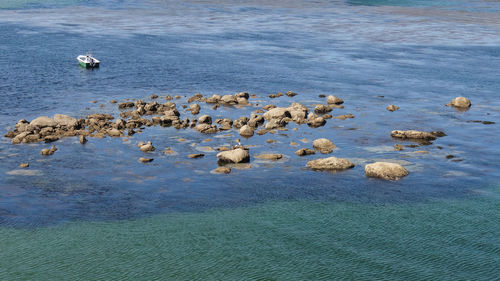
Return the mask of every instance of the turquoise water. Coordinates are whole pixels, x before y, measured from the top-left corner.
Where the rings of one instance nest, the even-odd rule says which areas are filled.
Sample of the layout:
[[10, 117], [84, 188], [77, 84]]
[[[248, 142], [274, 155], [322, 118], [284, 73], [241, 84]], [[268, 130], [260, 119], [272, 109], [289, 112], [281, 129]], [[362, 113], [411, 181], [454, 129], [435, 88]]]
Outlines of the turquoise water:
[[[258, 96], [251, 102], [284, 106], [296, 101], [311, 107], [324, 101], [318, 94], [334, 94], [344, 99], [345, 109], [334, 109], [333, 115], [352, 113], [357, 117], [345, 120], [331, 119], [324, 128], [290, 125], [286, 131], [241, 140], [252, 147], [250, 169], [234, 169], [229, 176], [209, 173], [218, 165], [213, 152], [200, 159], [187, 159], [187, 154], [200, 152], [200, 146], [232, 145], [239, 136], [235, 130], [212, 136], [200, 135], [197, 131], [150, 127], [124, 141], [119, 138], [91, 139], [83, 147], [75, 137], [55, 141], [58, 151], [49, 158], [39, 155], [47, 143], [12, 145], [7, 138], [0, 137], [0, 280], [45, 280], [190, 279], [371, 280], [375, 279], [422, 280], [496, 280], [500, 274], [499, 207], [500, 113], [498, 67], [500, 63], [500, 2], [492, 1], [320, 1], [274, 1], [269, 3], [250, 1], [0, 1], [0, 105], [0, 131], [3, 135], [20, 119], [60, 113], [79, 117], [98, 112], [121, 113], [109, 100], [150, 99], [151, 94], [183, 96], [177, 102], [180, 109], [196, 91], [208, 95], [248, 91]], [[322, 136], [331, 139], [338, 147], [332, 155], [351, 159], [357, 166], [341, 173], [320, 173], [305, 169], [306, 162], [319, 156], [297, 157], [295, 151]], [[429, 145], [394, 152], [394, 143], [411, 144], [390, 138], [392, 129], [442, 130], [448, 135]], [[382, 160], [401, 162], [411, 173], [400, 181], [388, 182], [364, 177], [364, 164]], [[201, 114], [235, 119], [257, 109], [224, 107], [214, 110], [202, 103]], [[90, 50], [103, 64], [94, 72], [77, 67], [76, 56]], [[149, 165], [136, 161], [144, 155], [135, 144], [150, 140], [157, 148]], [[466, 112], [443, 106], [458, 95], [471, 98], [473, 106]], [[252, 158], [255, 154], [272, 152], [285, 154], [284, 160], [272, 163]], [[268, 99], [268, 93], [297, 91], [295, 98]], [[179, 153], [168, 157], [160, 151], [169, 146]], [[394, 103], [402, 108], [391, 113], [384, 108]], [[30, 162], [28, 170], [17, 167], [24, 162]], [[192, 117], [181, 109], [181, 117]]]
[[312, 201], [277, 201], [246, 208], [212, 210], [207, 212], [160, 215], [130, 221], [73, 223], [61, 226], [30, 230], [1, 228], [0, 276], [5, 280], [29, 279], [44, 280], [114, 280], [123, 279], [146, 280], [368, 280], [493, 280], [499, 277], [500, 231], [500, 189], [489, 189], [460, 200], [442, 200], [412, 204], [321, 203]]

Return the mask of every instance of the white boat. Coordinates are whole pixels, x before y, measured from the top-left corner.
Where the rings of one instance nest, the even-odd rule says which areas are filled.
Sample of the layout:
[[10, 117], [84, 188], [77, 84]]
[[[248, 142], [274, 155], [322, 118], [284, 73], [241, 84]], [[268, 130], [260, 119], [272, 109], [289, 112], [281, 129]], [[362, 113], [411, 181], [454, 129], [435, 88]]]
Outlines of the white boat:
[[92, 56], [91, 54], [87, 54], [85, 55], [81, 55], [77, 57], [77, 59], [79, 63], [80, 66], [87, 68], [94, 68], [99, 67], [100, 61]]

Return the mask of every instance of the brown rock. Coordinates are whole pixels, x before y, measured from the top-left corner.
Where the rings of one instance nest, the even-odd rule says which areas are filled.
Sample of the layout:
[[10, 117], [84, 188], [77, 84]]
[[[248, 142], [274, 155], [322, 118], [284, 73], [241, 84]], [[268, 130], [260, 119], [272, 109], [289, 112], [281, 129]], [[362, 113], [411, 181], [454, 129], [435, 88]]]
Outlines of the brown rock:
[[329, 95], [327, 98], [327, 103], [330, 104], [334, 104], [338, 105], [343, 103], [344, 101], [340, 98], [333, 95]]
[[191, 113], [195, 115], [199, 113], [200, 111], [200, 106], [197, 104], [192, 104], [191, 103], [190, 108]]
[[260, 159], [267, 160], [271, 160], [275, 161], [283, 158], [283, 155], [281, 154], [273, 153], [271, 154], [261, 154], [254, 156], [255, 158]]
[[311, 149], [303, 148], [301, 149], [300, 149], [296, 151], [296, 155], [301, 156], [303, 156], [315, 154], [315, 151]]
[[194, 159], [195, 158], [201, 158], [205, 156], [205, 155], [201, 153], [196, 153], [198, 154], [190, 154], [189, 153], [188, 158]]
[[140, 162], [145, 163], [151, 162], [155, 159], [151, 158], [148, 158], [140, 157], [139, 160]]
[[355, 166], [352, 162], [347, 159], [343, 158], [331, 157], [327, 157], [329, 158], [322, 158], [314, 160], [307, 162], [306, 166], [314, 170], [343, 170], [347, 169], [352, 168]]
[[49, 127], [53, 127], [57, 126], [57, 122], [53, 119], [47, 116], [41, 116], [31, 121], [30, 124], [31, 126], [40, 128]]
[[244, 137], [250, 137], [254, 135], [254, 131], [249, 125], [245, 125], [241, 127], [239, 131], [239, 134]]
[[392, 112], [395, 111], [399, 109], [399, 107], [395, 105], [390, 105], [386, 107], [386, 111], [387, 110]]
[[471, 105], [471, 103], [469, 99], [464, 97], [458, 97], [454, 99], [450, 101], [451, 102], [445, 105], [448, 106], [452, 106], [457, 108], [466, 109], [470, 107]]
[[203, 124], [212, 124], [212, 118], [208, 115], [203, 115], [199, 117], [198, 122], [198, 123]]
[[19, 167], [21, 168], [25, 168], [29, 167], [29, 163], [20, 163]]
[[435, 136], [429, 133], [420, 131], [413, 130], [403, 131], [397, 130], [395, 130], [391, 132], [391, 136], [396, 138], [407, 139], [414, 139], [431, 140], [435, 140], [436, 138]]
[[383, 179], [388, 180], [397, 180], [407, 175], [408, 175], [408, 171], [404, 167], [400, 165], [395, 163], [383, 162], [374, 162], [376, 163], [369, 164], [365, 166], [365, 175], [369, 177], [374, 177]]
[[324, 154], [326, 154], [331, 153], [336, 146], [329, 140], [325, 138], [321, 138], [313, 141], [313, 148]]
[[147, 143], [140, 146], [140, 150], [144, 152], [151, 152], [155, 150], [155, 148], [149, 140]]
[[237, 148], [235, 149], [221, 152], [217, 154], [217, 156], [219, 164], [230, 163], [246, 163], [250, 161], [250, 157], [249, 153], [247, 149]]
[[221, 166], [223, 167], [219, 167], [213, 170], [212, 169], [212, 173], [225, 174], [229, 174], [231, 171], [232, 170], [228, 167]]
[[332, 109], [328, 106], [321, 104], [317, 105], [316, 104], [314, 111], [317, 114], [324, 114], [332, 111]]
[[395, 144], [394, 146], [394, 150], [399, 151], [403, 150], [404, 149], [402, 145], [400, 144]]

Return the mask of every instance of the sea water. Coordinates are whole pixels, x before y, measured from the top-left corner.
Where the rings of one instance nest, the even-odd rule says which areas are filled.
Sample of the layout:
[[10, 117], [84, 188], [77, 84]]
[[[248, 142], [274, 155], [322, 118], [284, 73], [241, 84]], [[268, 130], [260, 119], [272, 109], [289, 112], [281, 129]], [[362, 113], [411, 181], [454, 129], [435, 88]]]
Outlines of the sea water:
[[[354, 113], [355, 119], [331, 120], [322, 128], [289, 125], [289, 131], [242, 139], [243, 144], [252, 146], [251, 153], [283, 152], [285, 159], [274, 163], [252, 159], [250, 169], [233, 169], [230, 175], [213, 175], [209, 171], [217, 167], [215, 153], [206, 152], [203, 159], [187, 159], [187, 154], [199, 152], [201, 146], [233, 145], [238, 132], [206, 137], [194, 131], [152, 127], [124, 142], [120, 138], [91, 139], [83, 147], [75, 137], [54, 142], [59, 151], [47, 158], [39, 154], [45, 143], [12, 145], [8, 138], [0, 138], [0, 279], [284, 279], [462, 279], [491, 280], [497, 278], [500, 251], [499, 230], [499, 124], [500, 3], [488, 1], [267, 1], [7, 1], [0, 2], [0, 127], [3, 135], [20, 119], [31, 120], [41, 115], [67, 114], [78, 118], [101, 112], [119, 116], [119, 110], [109, 100], [148, 99], [152, 95], [182, 95], [179, 105], [194, 93], [223, 94], [245, 91], [258, 95], [254, 103], [288, 106], [292, 101], [311, 106], [325, 101], [318, 94], [334, 94], [345, 99], [345, 109], [335, 109], [332, 115]], [[305, 169], [305, 162], [322, 156], [296, 157], [294, 151], [320, 137], [330, 138], [337, 146], [334, 156], [349, 158], [357, 167], [340, 173], [319, 173]], [[448, 135], [427, 146], [394, 152], [391, 129], [442, 130]], [[387, 182], [363, 177], [364, 164], [380, 160], [402, 163], [411, 174], [398, 182]], [[136, 148], [137, 142], [151, 140], [158, 150], [171, 146], [177, 155], [151, 154], [155, 160], [146, 166], [136, 160], [145, 155]], [[201, 114], [237, 118], [254, 110], [229, 108], [214, 110], [203, 104]], [[76, 56], [91, 51], [103, 62], [99, 69], [89, 70], [78, 67]], [[443, 106], [458, 95], [472, 99], [472, 108], [464, 112]], [[291, 90], [299, 95], [271, 100], [266, 95]], [[390, 113], [384, 108], [393, 103], [402, 109]], [[30, 162], [29, 169], [17, 168], [20, 162]], [[492, 121], [490, 125], [473, 121]], [[191, 115], [181, 110], [182, 117]]]

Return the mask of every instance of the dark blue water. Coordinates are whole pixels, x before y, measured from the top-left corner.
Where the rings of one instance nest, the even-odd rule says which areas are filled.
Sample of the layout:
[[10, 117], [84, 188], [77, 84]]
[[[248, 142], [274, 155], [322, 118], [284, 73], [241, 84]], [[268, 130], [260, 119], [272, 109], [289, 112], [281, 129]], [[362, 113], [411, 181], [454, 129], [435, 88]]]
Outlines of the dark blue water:
[[[278, 152], [287, 156], [285, 161], [274, 163], [252, 161], [252, 169], [234, 170], [228, 177], [208, 173], [217, 166], [214, 152], [202, 159], [188, 160], [187, 154], [195, 152], [203, 139], [211, 137], [210, 147], [234, 143], [237, 132], [217, 137], [201, 135], [194, 131], [169, 128], [149, 128], [125, 142], [120, 139], [92, 139], [83, 147], [75, 137], [56, 141], [59, 151], [47, 159], [38, 154], [47, 144], [12, 145], [5, 137], [0, 142], [0, 224], [18, 226], [54, 224], [62, 221], [120, 219], [172, 211], [195, 211], [209, 208], [246, 206], [277, 199], [304, 199], [364, 202], [413, 202], [445, 197], [459, 197], [498, 183], [500, 148], [498, 144], [500, 113], [498, 68], [500, 61], [498, 3], [478, 1], [409, 2], [397, 7], [390, 1], [300, 2], [264, 4], [248, 3], [186, 2], [182, 3], [149, 1], [143, 3], [102, 1], [19, 3], [12, 1], [0, 10], [0, 105], [0, 127], [3, 134], [19, 120], [60, 113], [81, 117], [98, 112], [120, 114], [109, 100], [148, 99], [151, 94], [184, 96], [177, 105], [187, 104], [184, 97], [199, 92], [206, 94], [246, 91], [257, 94], [256, 103], [286, 106], [295, 100], [310, 106], [325, 101], [318, 94], [334, 94], [346, 100], [345, 109], [333, 111], [333, 115], [353, 113], [357, 118], [345, 120], [330, 120], [325, 127], [313, 129], [302, 126], [297, 130], [254, 137], [244, 142], [254, 146], [251, 153]], [[351, 159], [357, 166], [352, 170], [337, 174], [312, 172], [303, 168], [314, 157], [298, 158], [294, 153], [298, 148], [311, 146], [312, 139], [328, 137], [340, 148], [333, 155]], [[432, 145], [398, 152], [391, 150], [395, 142], [389, 137], [392, 129], [441, 130], [449, 134]], [[364, 164], [383, 159], [398, 161], [408, 168], [411, 175], [398, 182], [387, 182], [364, 178]], [[88, 70], [78, 67], [75, 57], [90, 50], [103, 62], [99, 69]], [[143, 155], [135, 145], [150, 139], [157, 148], [152, 164], [144, 165], [136, 160]], [[249, 115], [254, 108], [239, 109], [223, 108], [215, 111], [202, 104], [202, 112], [218, 117]], [[474, 105], [466, 113], [443, 106], [456, 96], [468, 96]], [[299, 93], [297, 97], [268, 100], [267, 94], [288, 89]], [[164, 156], [160, 151], [169, 146], [179, 153], [174, 156]], [[384, 109], [389, 103], [400, 106], [401, 110], [391, 113]], [[20, 162], [30, 162], [30, 169], [19, 170]], [[470, 123], [471, 120], [492, 121], [497, 124]], [[449, 154], [455, 155], [460, 162], [445, 159]], [[427, 150], [430, 154], [417, 154], [415, 150]], [[266, 144], [267, 139], [277, 140], [276, 144]], [[187, 138], [188, 142], [177, 142], [178, 137]], [[300, 146], [289, 146], [290, 141], [298, 142]], [[308, 143], [299, 142], [307, 137]]]

